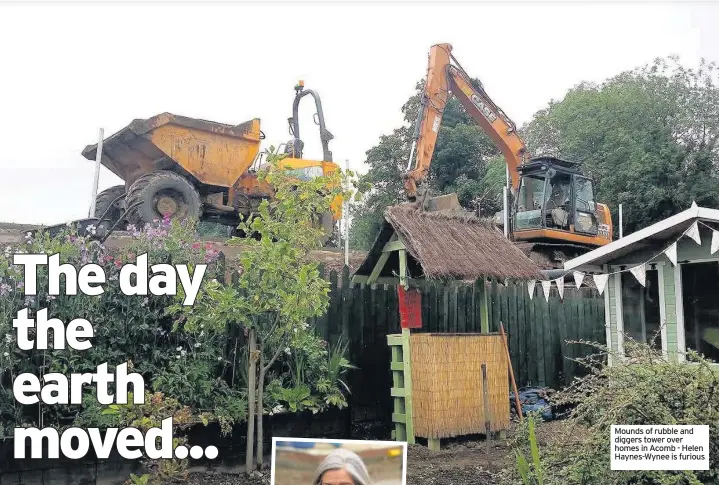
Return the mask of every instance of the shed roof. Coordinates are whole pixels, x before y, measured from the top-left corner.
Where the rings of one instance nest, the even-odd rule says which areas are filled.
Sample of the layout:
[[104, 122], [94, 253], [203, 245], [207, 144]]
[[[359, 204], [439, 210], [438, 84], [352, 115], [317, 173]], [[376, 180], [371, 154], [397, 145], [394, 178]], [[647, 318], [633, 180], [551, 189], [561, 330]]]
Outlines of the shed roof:
[[571, 260], [567, 261], [564, 265], [565, 270], [577, 269], [588, 266], [600, 266], [631, 253], [666, 241], [673, 237], [677, 237], [689, 228], [695, 221], [700, 220], [710, 222], [719, 222], [719, 210], [701, 207], [693, 204], [691, 208], [610, 243]]
[[502, 234], [491, 221], [481, 219], [469, 213], [454, 211], [421, 211], [411, 204], [401, 204], [390, 207], [385, 213], [385, 223], [366, 260], [357, 271], [357, 275], [370, 275], [385, 245], [394, 233], [398, 235], [414, 262], [410, 265], [410, 274], [419, 273], [426, 278], [472, 280], [482, 277], [494, 277], [504, 279], [542, 279], [541, 274], [537, 265]]

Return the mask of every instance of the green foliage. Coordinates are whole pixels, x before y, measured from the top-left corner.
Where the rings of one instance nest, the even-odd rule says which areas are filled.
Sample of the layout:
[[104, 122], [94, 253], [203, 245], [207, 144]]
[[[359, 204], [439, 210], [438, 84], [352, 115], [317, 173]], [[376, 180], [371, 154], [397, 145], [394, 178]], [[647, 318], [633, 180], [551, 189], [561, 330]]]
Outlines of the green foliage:
[[[501, 208], [501, 188], [505, 180], [503, 159], [497, 163], [499, 153], [490, 140], [470, 118], [456, 98], [450, 98], [445, 110], [430, 170], [428, 183], [431, 190], [439, 194], [456, 192], [462, 205], [473, 210], [477, 200], [481, 200], [482, 215], [492, 215]], [[369, 165], [369, 171], [359, 179], [365, 193], [360, 203], [353, 207], [353, 219], [351, 235], [351, 246], [360, 249], [367, 249], [373, 242], [381, 225], [385, 208], [405, 200], [401, 175], [406, 170], [411, 144], [411, 139], [424, 86], [424, 80], [416, 85], [417, 92], [402, 107], [406, 125], [394, 130], [392, 134], [381, 136], [378, 144], [367, 151], [365, 163]], [[489, 174], [501, 168], [501, 181], [496, 186], [496, 177]]]
[[527, 439], [527, 443], [529, 447], [532, 462], [531, 467], [523, 452], [516, 450], [517, 468], [518, 472], [524, 485], [544, 485], [544, 481], [538, 443], [535, 431], [537, 416], [531, 415], [526, 418]]
[[351, 391], [343, 379], [347, 372], [355, 367], [350, 364], [346, 357], [348, 346], [339, 341], [328, 350], [327, 343], [319, 339], [314, 334], [307, 332], [295, 338], [291, 347], [285, 348], [287, 372], [273, 375], [273, 379], [267, 387], [264, 399], [266, 409], [272, 414], [282, 413], [288, 410], [292, 412], [307, 410], [317, 413], [331, 406], [342, 408], [347, 406], [346, 396]]
[[[320, 214], [329, 211], [332, 200], [342, 194], [340, 178], [334, 177], [321, 177], [308, 181], [299, 181], [290, 177], [281, 170], [276, 168], [261, 173], [260, 178], [271, 183], [275, 190], [275, 198], [261, 202], [258, 213], [239, 224], [240, 231], [255, 237], [241, 240], [245, 248], [239, 257], [240, 268], [238, 286], [208, 285], [202, 297], [198, 299], [194, 308], [186, 312], [185, 329], [196, 330], [203, 324], [223, 332], [227, 325], [239, 325], [247, 329], [254, 328], [263, 332], [263, 338], [277, 330], [283, 335], [304, 326], [307, 319], [321, 314], [327, 306], [328, 282], [321, 278], [316, 264], [306, 258], [311, 250], [319, 248], [322, 230], [318, 225]], [[276, 166], [282, 157], [269, 153], [267, 162]], [[175, 313], [183, 310], [177, 305], [171, 310]], [[327, 187], [333, 187], [328, 193]]]
[[[236, 285], [222, 285], [215, 281], [208, 282], [192, 308], [174, 305], [169, 312], [183, 315], [182, 329], [197, 333], [201, 329], [225, 332], [240, 329], [246, 336], [250, 330], [256, 331], [259, 349], [258, 362], [264, 374], [258, 388], [267, 384], [261, 397], [265, 413], [295, 412], [307, 409], [318, 412], [330, 405], [347, 406], [340, 385], [344, 384], [341, 378], [350, 366], [344, 357], [346, 346], [328, 351], [326, 343], [317, 337], [307, 321], [325, 313], [328, 303], [329, 283], [320, 275], [317, 263], [309, 260], [309, 252], [320, 247], [321, 233], [318, 216], [330, 210], [331, 203], [339, 196], [350, 197], [343, 189], [342, 174], [335, 174], [306, 181], [299, 181], [280, 168], [282, 157], [271, 150], [267, 157], [269, 169], [260, 173], [260, 179], [269, 182], [275, 189], [274, 199], [263, 201], [254, 217], [244, 220], [239, 227], [240, 231], [254, 237], [242, 240], [243, 251], [240, 255], [238, 276]], [[237, 380], [246, 384], [249, 364], [248, 352], [243, 351], [239, 360], [241, 364]], [[200, 385], [197, 395], [205, 393]]]
[[[6, 247], [0, 256], [0, 411], [1, 433], [10, 434], [15, 426], [37, 426], [37, 407], [17, 405], [12, 393], [12, 381], [22, 372], [39, 373], [58, 372], [64, 374], [94, 372], [99, 364], [108, 362], [111, 373], [115, 365], [127, 362], [133, 371], [139, 372], [154, 389], [169, 394], [194, 410], [213, 409], [220, 424], [244, 420], [244, 413], [237, 413], [235, 402], [246, 402], [243, 389], [228, 382], [224, 374], [227, 340], [225, 332], [199, 328], [191, 333], [179, 325], [182, 317], [174, 318], [165, 310], [177, 300], [171, 296], [127, 296], [120, 293], [118, 281], [119, 267], [128, 262], [135, 262], [137, 255], [147, 253], [149, 264], [164, 262], [189, 265], [191, 270], [199, 263], [210, 264], [205, 278], [211, 279], [219, 267], [219, 253], [210, 245], [198, 243], [194, 225], [159, 221], [142, 229], [130, 228], [133, 236], [128, 245], [119, 249], [111, 249], [91, 240], [88, 234], [77, 234], [75, 227], [69, 227], [60, 235], [51, 238], [47, 233], [28, 234], [22, 247]], [[103, 266], [107, 279], [102, 296], [92, 297], [81, 294], [70, 296], [47, 295], [47, 272], [45, 266], [38, 271], [38, 296], [24, 296], [22, 268], [12, 265], [12, 255], [21, 252], [60, 254], [60, 261], [79, 267], [90, 262]], [[30, 306], [32, 318], [37, 309], [47, 308], [50, 316], [67, 323], [76, 318], [85, 318], [94, 325], [93, 347], [86, 351], [65, 350], [21, 351], [16, 346], [12, 321], [18, 310]], [[86, 386], [82, 405], [42, 406], [43, 424], [61, 429], [73, 425], [106, 427], [110, 422], [94, 398], [94, 387]]]
[[[42, 406], [45, 426], [131, 426], [143, 429], [159, 425], [163, 415], [172, 414], [177, 429], [218, 421], [224, 434], [230, 432], [234, 424], [247, 419], [249, 408], [263, 407], [262, 398], [268, 394], [272, 407], [284, 406], [283, 412], [320, 411], [330, 406], [346, 406], [344, 374], [351, 367], [345, 357], [346, 345], [339, 344], [330, 350], [308, 325], [308, 319], [322, 315], [328, 306], [328, 282], [321, 277], [317, 264], [309, 259], [309, 252], [321, 246], [320, 214], [329, 212], [333, 203], [352, 194], [343, 190], [343, 173], [300, 182], [280, 169], [280, 155], [269, 154], [270, 168], [259, 176], [275, 189], [275, 197], [262, 203], [258, 211], [238, 228], [246, 235], [236, 284], [222, 284], [215, 278], [224, 272], [224, 262], [211, 244], [199, 242], [195, 225], [163, 220], [140, 229], [129, 227], [133, 239], [123, 248], [111, 250], [70, 228], [54, 238], [42, 233], [35, 237], [29, 233], [23, 248], [7, 248], [0, 257], [0, 433], [7, 433], [17, 426], [37, 426], [37, 408], [17, 405], [10, 391], [14, 378], [22, 372], [71, 374], [95, 371], [99, 364], [108, 362], [110, 368], [127, 361], [129, 369], [142, 374], [153, 393], [148, 404], [100, 406], [94, 401], [94, 388], [86, 386], [82, 405]], [[46, 267], [38, 273], [38, 297], [24, 297], [21, 269], [11, 264], [12, 254], [22, 252], [60, 254], [60, 262], [79, 267], [90, 262], [102, 265], [108, 280], [102, 296], [48, 296]], [[117, 283], [120, 267], [147, 252], [149, 265], [160, 263], [187, 264], [192, 273], [200, 262], [209, 266], [194, 306], [184, 306], [181, 286], [176, 296], [156, 297], [128, 296], [121, 294]], [[66, 322], [83, 317], [94, 325], [93, 348], [82, 352], [70, 350], [22, 351], [16, 349], [11, 321], [22, 307], [31, 307], [31, 318], [38, 308], [47, 307], [50, 315]], [[186, 475], [185, 460], [162, 460], [147, 464], [152, 473], [131, 478], [134, 483], [158, 484]], [[249, 353], [243, 352], [248, 332], [257, 333], [259, 377], [248, 375]], [[250, 400], [247, 386], [256, 378], [259, 392], [257, 402]], [[174, 445], [185, 442], [178, 435]], [[263, 391], [266, 380], [274, 383]]]
[[[670, 362], [646, 345], [626, 340], [627, 359], [614, 356], [612, 367], [608, 367], [596, 359], [587, 359], [583, 361], [591, 370], [590, 374], [556, 397], [557, 403], [576, 405], [563, 431], [555, 436], [551, 447], [545, 448], [543, 462], [546, 484], [601, 485], [610, 483], [614, 485], [691, 485], [719, 483], [719, 409], [716, 404], [719, 393], [719, 375], [706, 360], [692, 352], [688, 357], [690, 363]], [[709, 471], [610, 471], [611, 446], [610, 437], [612, 424], [635, 425], [710, 425]]]
[[350, 392], [348, 385], [342, 380], [349, 369], [357, 369], [346, 358], [349, 344], [348, 342], [344, 342], [340, 339], [331, 349], [328, 355], [328, 379], [334, 383], [339, 383], [346, 392]]
[[281, 381], [273, 380], [267, 388], [267, 392], [270, 397], [280, 404], [274, 406], [270, 412], [272, 414], [283, 412], [285, 409], [292, 413], [303, 411], [308, 409], [316, 414], [320, 409], [320, 402], [314, 395], [313, 397], [311, 388], [305, 384], [298, 384], [290, 388], [283, 387]]
[[714, 206], [719, 204], [719, 175], [716, 170], [719, 159], [719, 90], [717, 86], [717, 67], [713, 64], [703, 64], [696, 70], [684, 68], [675, 58], [657, 61], [652, 65], [622, 73], [600, 84], [582, 83], [568, 92], [562, 101], [552, 101], [547, 108], [537, 113], [523, 131], [531, 153], [535, 156], [549, 154], [580, 162], [585, 172], [593, 177], [598, 184], [597, 201], [609, 204], [616, 224], [618, 204], [624, 204], [625, 235], [689, 207], [694, 199], [699, 205]]
[[[151, 428], [161, 427], [162, 421], [168, 418], [173, 418], [173, 450], [181, 445], [186, 445], [187, 441], [180, 432], [201, 421], [199, 417], [193, 414], [192, 410], [175, 399], [166, 397], [161, 393], [151, 393], [145, 392], [144, 404], [132, 404], [133, 394], [128, 395], [128, 404], [115, 404], [107, 406], [101, 413], [112, 418], [114, 427], [134, 427], [145, 433]], [[144, 465], [150, 473], [139, 476], [132, 474], [128, 482], [132, 484], [138, 484], [159, 485], [172, 480], [184, 479], [187, 475], [188, 459], [175, 459], [143, 460]]]
[[129, 483], [132, 485], [148, 485], [150, 484], [151, 476], [148, 474], [144, 474], [140, 476], [137, 475], [133, 473], [130, 476]]

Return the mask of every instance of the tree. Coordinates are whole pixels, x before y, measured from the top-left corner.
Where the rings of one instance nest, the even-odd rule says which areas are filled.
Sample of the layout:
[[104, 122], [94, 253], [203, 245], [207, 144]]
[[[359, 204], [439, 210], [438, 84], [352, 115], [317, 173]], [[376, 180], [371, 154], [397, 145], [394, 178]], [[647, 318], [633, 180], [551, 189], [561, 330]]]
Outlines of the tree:
[[523, 131], [532, 155], [553, 155], [581, 163], [583, 171], [595, 179], [598, 202], [608, 203], [616, 222], [619, 203], [624, 205], [625, 234], [639, 229], [689, 207], [694, 199], [699, 205], [719, 205], [719, 175], [716, 170], [719, 159], [719, 90], [716, 85], [717, 71], [715, 64], [702, 63], [696, 71], [682, 67], [676, 58], [656, 60], [652, 65], [622, 73], [600, 84], [583, 83], [570, 90], [562, 101], [552, 101], [547, 108], [537, 113]]
[[[501, 188], [504, 181], [504, 162], [498, 163], [499, 153], [490, 140], [472, 120], [455, 97], [450, 99], [445, 109], [428, 180], [430, 190], [442, 194], [456, 192], [462, 205], [467, 208], [474, 208], [475, 201], [481, 197], [483, 213], [491, 214], [501, 209]], [[366, 152], [366, 163], [370, 166], [368, 172], [359, 180], [363, 185], [371, 187], [359, 204], [353, 208], [353, 219], [351, 237], [353, 247], [366, 249], [371, 245], [382, 224], [384, 209], [405, 200], [401, 175], [406, 169], [419, 105], [424, 86], [423, 81], [416, 85], [417, 92], [402, 107], [406, 125], [394, 130], [392, 134], [382, 136], [378, 144]], [[501, 167], [501, 182], [496, 186], [496, 178], [488, 175], [496, 172]]]
[[[317, 178], [310, 181], [299, 181], [278, 168], [277, 162], [283, 157], [270, 151], [267, 158], [272, 168], [261, 173], [259, 178], [271, 184], [275, 192], [272, 200], [264, 200], [253, 218], [243, 221], [239, 227], [240, 231], [253, 237], [235, 241], [243, 244], [238, 281], [235, 285], [208, 284], [189, 314], [185, 327], [212, 326], [217, 327], [240, 326], [248, 337], [247, 368], [248, 400], [248, 423], [246, 471], [250, 473], [263, 463], [263, 437], [262, 418], [265, 413], [264, 397], [266, 384], [273, 367], [283, 353], [289, 354], [299, 348], [321, 348], [321, 342], [307, 323], [308, 319], [322, 315], [327, 309], [329, 284], [320, 274], [317, 263], [308, 258], [310, 251], [321, 246], [322, 229], [319, 224], [319, 215], [328, 211], [333, 200], [339, 195], [348, 196], [342, 189], [340, 174]], [[326, 379], [319, 385], [325, 395], [326, 404], [346, 405], [340, 391], [333, 391]], [[303, 397], [306, 402], [311, 396]]]

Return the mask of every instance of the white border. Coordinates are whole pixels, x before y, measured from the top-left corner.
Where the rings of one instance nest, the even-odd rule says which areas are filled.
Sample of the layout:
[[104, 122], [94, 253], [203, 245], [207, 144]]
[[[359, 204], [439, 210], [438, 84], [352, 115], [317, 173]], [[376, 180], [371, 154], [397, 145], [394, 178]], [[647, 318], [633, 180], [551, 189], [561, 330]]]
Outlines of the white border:
[[342, 444], [353, 443], [366, 443], [385, 444], [389, 447], [401, 447], [403, 451], [402, 485], [406, 485], [407, 481], [407, 450], [408, 452], [407, 442], [378, 440], [362, 440], [340, 439], [303, 438], [285, 437], [272, 437], [271, 465], [271, 478], [270, 485], [275, 485], [275, 466], [277, 441], [290, 442], [301, 442], [324, 443], [338, 443]]

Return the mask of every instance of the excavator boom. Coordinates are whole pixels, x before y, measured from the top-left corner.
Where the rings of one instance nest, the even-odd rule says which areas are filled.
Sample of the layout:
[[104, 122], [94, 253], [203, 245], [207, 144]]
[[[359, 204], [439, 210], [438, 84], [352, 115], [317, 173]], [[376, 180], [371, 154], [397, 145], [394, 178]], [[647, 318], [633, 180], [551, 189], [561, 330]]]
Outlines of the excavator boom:
[[[524, 142], [518, 134], [515, 125], [489, 97], [482, 87], [473, 85], [472, 81], [451, 54], [452, 48], [450, 44], [439, 44], [432, 47], [430, 51], [427, 79], [415, 128], [413, 146], [408, 166], [409, 170], [405, 176], [405, 188], [410, 199], [416, 198], [417, 189], [425, 180], [428, 174], [435, 147], [444, 109], [449, 99], [450, 93], [454, 94], [470, 116], [492, 140], [502, 153], [507, 163], [513, 188], [517, 190], [519, 183], [518, 167], [529, 158]], [[416, 163], [411, 167], [416, 146]]]
[[[561, 251], [557, 246], [564, 246], [564, 255], [576, 253], [577, 249], [601, 246], [612, 241], [611, 215], [607, 206], [595, 202], [593, 182], [581, 174], [576, 164], [550, 157], [531, 159], [525, 144], [517, 132], [516, 126], [502, 110], [493, 102], [479, 82], [471, 79], [453, 56], [451, 44], [437, 44], [430, 49], [427, 77], [418, 114], [407, 170], [403, 177], [406, 194], [410, 202], [427, 196], [426, 183], [444, 111], [451, 95], [455, 96], [475, 123], [487, 134], [502, 154], [506, 162], [514, 199], [508, 232], [513, 240], [550, 247], [553, 254]], [[555, 263], [565, 256], [551, 256]]]

